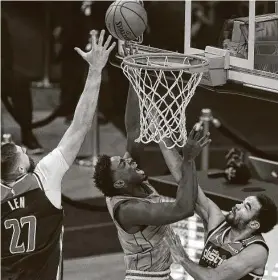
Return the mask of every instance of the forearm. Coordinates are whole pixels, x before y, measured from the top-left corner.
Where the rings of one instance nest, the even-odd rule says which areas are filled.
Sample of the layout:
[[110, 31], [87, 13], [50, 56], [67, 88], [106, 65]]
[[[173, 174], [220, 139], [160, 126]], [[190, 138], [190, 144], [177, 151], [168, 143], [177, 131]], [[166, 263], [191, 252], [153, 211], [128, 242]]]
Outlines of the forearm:
[[196, 280], [217, 280], [219, 275], [211, 268], [209, 268], [203, 267], [190, 260], [189, 258], [184, 258], [180, 263], [187, 273], [188, 273]]
[[176, 203], [178, 206], [182, 211], [186, 217], [193, 215], [196, 201], [198, 193], [198, 186], [196, 178], [196, 172], [195, 165], [194, 161], [192, 161], [184, 160], [182, 164], [182, 177], [178, 185], [177, 193], [176, 198]]
[[195, 209], [198, 198], [199, 185], [198, 181], [197, 172], [195, 161], [193, 161], [193, 187], [192, 192], [193, 192], [192, 196], [193, 200], [192, 200], [193, 202], [194, 211]]
[[92, 124], [93, 119], [97, 104], [101, 79], [101, 72], [99, 71], [89, 69], [88, 75], [83, 92], [80, 98], [76, 108], [73, 120], [70, 126], [66, 132], [58, 145], [58, 146], [64, 157], [69, 166], [72, 164], [83, 142], [86, 135]]
[[138, 98], [134, 89], [132, 85], [130, 83], [128, 93], [126, 109], [125, 116], [125, 125], [127, 136], [127, 145], [126, 149], [134, 160], [135, 160], [140, 167], [140, 155], [143, 151], [143, 146], [141, 143], [137, 143], [136, 144], [135, 139], [139, 137], [140, 131], [140, 120], [139, 103]]
[[[160, 148], [166, 163], [172, 175], [175, 179], [177, 183], [179, 183], [182, 177], [181, 166], [182, 168], [182, 162], [183, 160], [176, 148], [168, 149], [162, 141], [159, 144]], [[171, 141], [166, 139], [167, 140], [164, 139], [168, 147], [168, 144], [171, 145]]]
[[75, 111], [72, 123], [71, 125], [78, 130], [82, 129], [87, 131], [91, 127], [98, 100], [99, 93], [101, 81], [101, 70], [97, 70], [90, 67], [88, 73], [88, 74], [84, 88], [76, 108]]

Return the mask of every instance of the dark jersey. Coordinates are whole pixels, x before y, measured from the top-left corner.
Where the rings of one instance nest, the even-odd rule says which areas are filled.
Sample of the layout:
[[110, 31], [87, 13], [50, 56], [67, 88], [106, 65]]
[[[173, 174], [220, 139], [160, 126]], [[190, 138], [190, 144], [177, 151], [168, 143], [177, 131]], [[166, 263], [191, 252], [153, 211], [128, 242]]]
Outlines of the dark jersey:
[[[237, 254], [243, 250], [248, 246], [255, 243], [262, 244], [268, 251], [268, 248], [262, 236], [263, 235], [255, 235], [250, 237], [250, 238], [239, 241], [227, 243], [223, 243], [225, 235], [230, 231], [230, 227], [226, 221], [221, 222], [216, 228], [210, 231], [208, 235], [206, 240], [204, 249], [201, 256], [199, 263], [201, 266], [206, 267], [215, 268], [220, 265], [226, 260]], [[258, 275], [254, 273], [250, 273], [238, 280], [261, 280], [263, 277], [263, 275]]]
[[[1, 253], [2, 279], [8, 280], [30, 280], [37, 279], [44, 280], [61, 279], [62, 275], [62, 262], [63, 210], [53, 206], [45, 194], [39, 178], [35, 173], [30, 173], [19, 179], [13, 187], [14, 194], [9, 193], [4, 197], [1, 198]], [[2, 185], [4, 190], [8, 188]]]

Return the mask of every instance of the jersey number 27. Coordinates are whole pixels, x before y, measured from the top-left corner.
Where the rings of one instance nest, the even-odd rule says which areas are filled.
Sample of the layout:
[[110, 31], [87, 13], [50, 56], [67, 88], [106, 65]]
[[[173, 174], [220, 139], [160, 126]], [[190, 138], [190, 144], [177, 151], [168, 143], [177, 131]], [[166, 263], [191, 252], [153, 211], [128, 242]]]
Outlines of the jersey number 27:
[[[36, 230], [37, 220], [35, 216], [31, 215], [30, 216], [26, 216], [22, 217], [19, 219], [11, 219], [5, 220], [4, 225], [6, 229], [8, 229], [12, 228], [13, 230], [9, 248], [11, 254], [16, 254], [20, 253], [31, 252], [35, 250], [36, 240]], [[26, 223], [27, 225], [28, 223], [28, 233], [27, 240], [18, 245], [22, 232], [22, 229]]]

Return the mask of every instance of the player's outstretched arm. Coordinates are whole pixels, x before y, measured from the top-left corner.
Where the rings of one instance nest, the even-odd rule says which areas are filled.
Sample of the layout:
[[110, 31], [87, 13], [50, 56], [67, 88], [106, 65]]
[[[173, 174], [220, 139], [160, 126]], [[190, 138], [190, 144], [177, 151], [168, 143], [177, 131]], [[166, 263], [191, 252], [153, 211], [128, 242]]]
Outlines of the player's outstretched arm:
[[135, 226], [148, 225], [161, 225], [170, 224], [186, 218], [193, 215], [197, 196], [197, 190], [198, 186], [195, 179], [196, 175], [196, 171], [193, 164], [193, 161], [183, 161], [182, 168], [182, 178], [179, 184], [175, 201], [171, 202], [151, 203], [133, 200], [121, 204], [116, 212], [116, 218], [125, 230]]
[[213, 229], [223, 221], [225, 217], [221, 210], [212, 200], [207, 197], [200, 186], [198, 186], [198, 197], [196, 202], [195, 209], [196, 213], [200, 216], [203, 222], [205, 228], [207, 232], [208, 232]]
[[[195, 207], [196, 212], [202, 219], [205, 227], [208, 231], [212, 229], [218, 225], [224, 219], [224, 215], [218, 206], [211, 200], [206, 196], [200, 186], [198, 184], [198, 195]], [[209, 144], [211, 141], [209, 138], [209, 133], [201, 138], [201, 130], [202, 132], [201, 126], [197, 123], [189, 134], [187, 143], [183, 151], [183, 156], [186, 158], [196, 158], [200, 152], [202, 148]]]
[[[198, 186], [198, 195], [195, 208], [196, 213], [202, 218], [204, 225], [208, 231], [216, 226], [224, 219], [224, 215], [218, 206], [211, 200], [206, 196], [200, 186]], [[187, 144], [183, 150], [184, 154], [184, 157], [189, 157], [196, 158], [201, 150], [204, 146], [210, 143], [209, 135], [204, 137], [200, 138], [201, 128], [197, 123], [193, 128], [188, 137]], [[182, 175], [180, 166], [182, 165], [182, 158], [176, 148], [169, 149], [163, 144], [165, 143], [160, 142], [160, 147], [164, 157], [166, 163], [172, 175], [178, 183], [180, 180]], [[167, 145], [171, 145], [170, 139], [166, 141], [168, 141]], [[197, 144], [196, 148], [193, 150], [194, 144]]]
[[64, 135], [58, 146], [58, 147], [69, 166], [73, 163], [84, 140], [86, 134], [91, 127], [97, 104], [101, 80], [101, 73], [108, 60], [109, 54], [115, 46], [115, 41], [111, 46], [110, 43], [112, 37], [110, 35], [104, 44], [103, 44], [105, 32], [106, 31], [102, 30], [98, 40], [96, 38], [96, 31], [91, 31], [92, 39], [92, 49], [88, 52], [84, 52], [78, 48], [74, 48], [78, 53], [89, 65], [89, 69], [87, 78], [84, 89], [77, 105], [72, 123]]
[[129, 154], [137, 163], [140, 167], [140, 156], [143, 151], [143, 146], [141, 143], [137, 143], [136, 144], [135, 139], [139, 137], [140, 133], [140, 122], [139, 101], [137, 95], [132, 85], [130, 83], [129, 87], [126, 107], [125, 116], [125, 126], [127, 134], [127, 147], [126, 149]]
[[[136, 91], [134, 89], [133, 85], [129, 82], [129, 86], [126, 106], [125, 115], [125, 125], [127, 136], [126, 154], [125, 157], [132, 157], [136, 161], [139, 166], [141, 166], [140, 157], [143, 151], [143, 145], [134, 141], [139, 137], [140, 133], [140, 117], [139, 102]], [[123, 48], [125, 56], [136, 54], [137, 50], [132, 47], [128, 42], [124, 43]]]
[[185, 252], [182, 248], [179, 237], [170, 231], [166, 238], [166, 240], [170, 247], [172, 252], [172, 256], [175, 256], [175, 262], [181, 264], [186, 271], [195, 279], [202, 280], [235, 280], [240, 279], [249, 273], [256, 271], [263, 270], [267, 261], [268, 255], [266, 248], [258, 244], [254, 244], [250, 245], [238, 254], [226, 260], [220, 265], [216, 268], [206, 268], [199, 265], [189, 259]]
[[[202, 128], [200, 123], [197, 123], [193, 128], [190, 133], [188, 137], [187, 142], [183, 149], [183, 158], [180, 155], [176, 148], [168, 149], [163, 142], [160, 142], [159, 145], [163, 155], [166, 163], [172, 175], [178, 183], [180, 181], [182, 176], [181, 171], [181, 167], [183, 159], [188, 160], [194, 160], [199, 154], [202, 149], [212, 141], [209, 138], [209, 134], [205, 135], [206, 136], [201, 137]], [[173, 143], [168, 139], [164, 139], [168, 147]]]

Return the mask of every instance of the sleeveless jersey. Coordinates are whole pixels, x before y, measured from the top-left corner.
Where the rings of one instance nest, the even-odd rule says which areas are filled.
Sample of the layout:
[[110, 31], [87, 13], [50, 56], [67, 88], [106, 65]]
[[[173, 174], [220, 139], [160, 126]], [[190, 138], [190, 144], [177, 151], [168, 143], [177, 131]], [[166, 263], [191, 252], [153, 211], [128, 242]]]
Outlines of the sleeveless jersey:
[[[8, 193], [5, 198], [1, 197], [1, 253], [2, 279], [8, 280], [32, 280], [34, 279], [47, 280], [62, 279], [62, 256], [63, 218], [63, 210], [53, 206], [45, 194], [38, 176], [34, 173], [29, 173], [18, 180], [12, 189], [14, 193]], [[2, 184], [1, 189], [7, 190], [8, 187]]]
[[[109, 212], [116, 226], [118, 233], [118, 237], [125, 255], [124, 258], [127, 272], [132, 271], [136, 274], [135, 271], [152, 272], [160, 272], [159, 277], [161, 279], [168, 279], [170, 272], [169, 268], [172, 262], [169, 247], [163, 239], [169, 226], [147, 226], [141, 231], [139, 231], [134, 234], [130, 234], [124, 231], [114, 216], [116, 208], [122, 203], [131, 200], [147, 201], [151, 203], [158, 203], [163, 201], [160, 195], [146, 182], [144, 182], [145, 186], [149, 188], [152, 192], [148, 197], [144, 198], [121, 196], [107, 197], [106, 201]], [[149, 277], [154, 277], [150, 273]], [[138, 277], [140, 275], [133, 275]]]
[[[210, 231], [205, 242], [205, 246], [200, 259], [199, 264], [204, 267], [216, 268], [218, 266], [226, 260], [237, 254], [243, 250], [248, 246], [255, 243], [263, 245], [268, 251], [268, 248], [262, 236], [263, 235], [254, 235], [249, 238], [239, 241], [232, 242], [228, 243], [223, 243], [225, 235], [229, 232], [230, 228], [229, 224], [225, 221], [221, 222], [216, 228]], [[250, 273], [240, 279], [241, 280], [261, 280], [263, 277], [263, 275], [258, 275], [254, 273]]]

